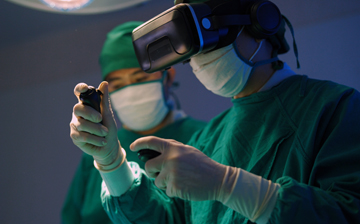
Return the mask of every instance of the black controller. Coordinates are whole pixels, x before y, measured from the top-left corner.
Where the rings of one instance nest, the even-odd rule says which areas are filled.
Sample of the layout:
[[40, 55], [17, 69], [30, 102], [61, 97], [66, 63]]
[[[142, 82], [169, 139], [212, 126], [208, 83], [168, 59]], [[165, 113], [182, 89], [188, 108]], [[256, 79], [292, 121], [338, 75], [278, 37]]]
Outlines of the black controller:
[[102, 92], [100, 90], [93, 88], [95, 87], [91, 87], [85, 92], [80, 94], [80, 99], [84, 105], [90, 106], [96, 110], [100, 113], [101, 113], [100, 106]]
[[143, 149], [138, 151], [138, 158], [145, 163], [149, 160], [154, 158], [160, 155], [162, 153], [149, 149]]
[[[100, 106], [102, 92], [94, 87], [90, 87], [86, 92], [80, 94], [80, 99], [84, 105], [90, 106], [96, 110], [100, 113], [101, 113]], [[143, 149], [138, 151], [138, 157], [141, 161], [146, 162], [150, 159], [154, 158], [161, 154], [161, 153], [158, 152], [153, 150], [147, 149]]]

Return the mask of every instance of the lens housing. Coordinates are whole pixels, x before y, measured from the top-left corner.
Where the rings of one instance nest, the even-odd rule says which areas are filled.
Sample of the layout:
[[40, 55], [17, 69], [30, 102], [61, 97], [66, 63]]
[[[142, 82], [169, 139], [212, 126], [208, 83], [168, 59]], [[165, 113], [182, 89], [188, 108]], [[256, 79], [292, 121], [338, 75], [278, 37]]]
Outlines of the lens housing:
[[215, 47], [217, 40], [218, 32], [204, 29], [201, 22], [201, 19], [210, 14], [211, 10], [207, 5], [199, 3], [200, 4], [178, 4], [146, 22], [135, 29], [132, 34], [134, 49], [141, 67], [145, 71], [150, 73], [168, 68], [171, 66], [180, 62], [188, 60], [191, 56], [204, 51], [210, 50]]

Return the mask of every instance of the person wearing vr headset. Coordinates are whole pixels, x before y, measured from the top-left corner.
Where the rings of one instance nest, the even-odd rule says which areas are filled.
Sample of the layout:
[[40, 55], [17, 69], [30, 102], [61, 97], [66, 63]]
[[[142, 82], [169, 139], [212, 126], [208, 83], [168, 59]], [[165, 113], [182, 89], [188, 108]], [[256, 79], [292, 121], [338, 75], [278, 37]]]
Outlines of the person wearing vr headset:
[[[173, 101], [169, 99], [170, 89], [174, 81], [175, 71], [173, 67], [165, 72], [156, 72], [149, 74], [142, 71], [136, 57], [132, 44], [131, 31], [143, 23], [139, 21], [131, 21], [118, 26], [108, 33], [99, 58], [102, 72], [102, 79], [107, 81], [108, 85], [100, 85], [100, 90], [107, 94], [106, 87], [110, 93], [111, 104], [123, 126], [116, 132], [115, 124], [106, 127], [96, 123], [101, 119], [99, 115], [94, 113], [93, 109], [80, 103], [74, 106], [73, 117], [70, 125], [71, 129], [71, 137], [75, 144], [88, 153], [85, 143], [92, 140], [89, 134], [104, 136], [109, 136], [117, 143], [119, 138], [122, 147], [127, 153], [127, 160], [136, 162], [144, 169], [144, 162], [140, 160], [135, 153], [130, 152], [129, 145], [138, 138], [149, 135], [153, 135], [165, 138], [172, 138], [178, 141], [186, 143], [194, 132], [205, 126], [205, 122], [193, 119], [178, 108], [176, 109]], [[93, 164], [93, 157], [84, 153], [69, 190], [62, 212], [62, 223], [66, 224], [73, 223], [112, 223], [102, 207], [100, 198], [102, 178]], [[77, 95], [89, 87], [83, 83], [74, 87]]]
[[[205, 128], [194, 134], [186, 145], [175, 140], [150, 136], [138, 139], [129, 146], [134, 153], [146, 149], [154, 150], [159, 155], [147, 161], [143, 170], [135, 163], [129, 162], [119, 143], [108, 135], [91, 143], [98, 146], [104, 140], [115, 147], [111, 151], [91, 152], [95, 160], [94, 164], [103, 177], [102, 196], [103, 207], [114, 223], [282, 223], [360, 223], [360, 128], [360, 93], [354, 89], [328, 81], [315, 80], [293, 72], [286, 63], [280, 61], [276, 56], [289, 50], [284, 36], [286, 20], [273, 2], [246, 0], [192, 0], [178, 4], [133, 30], [133, 41], [136, 54], [143, 70], [149, 72], [159, 71], [179, 62], [189, 60], [195, 75], [206, 88], [220, 96], [232, 98], [233, 106], [211, 120]], [[113, 122], [106, 98], [106, 88], [104, 88], [103, 115], [104, 126], [111, 127]]]

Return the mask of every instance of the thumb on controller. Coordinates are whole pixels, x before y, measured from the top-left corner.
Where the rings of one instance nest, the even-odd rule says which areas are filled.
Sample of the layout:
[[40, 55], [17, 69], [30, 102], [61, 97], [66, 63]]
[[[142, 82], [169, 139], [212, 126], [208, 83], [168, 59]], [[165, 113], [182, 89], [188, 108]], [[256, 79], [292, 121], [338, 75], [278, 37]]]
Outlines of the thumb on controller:
[[109, 96], [108, 86], [108, 82], [104, 81], [103, 82], [102, 81], [98, 87], [98, 88], [102, 93], [100, 106], [101, 110], [103, 124], [110, 130], [108, 131], [116, 131], [117, 129], [116, 123], [114, 118], [111, 106], [111, 104]]

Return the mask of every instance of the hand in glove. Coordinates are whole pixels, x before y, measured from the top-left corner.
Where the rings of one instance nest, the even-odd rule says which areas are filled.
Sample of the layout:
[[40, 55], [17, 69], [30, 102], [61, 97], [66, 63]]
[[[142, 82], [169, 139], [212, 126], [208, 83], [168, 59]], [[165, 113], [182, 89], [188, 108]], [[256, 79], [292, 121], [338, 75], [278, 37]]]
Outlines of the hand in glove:
[[193, 147], [183, 144], [174, 140], [170, 140], [153, 137], [146, 137], [136, 140], [130, 147], [132, 151], [137, 151], [143, 149], [152, 149], [162, 154], [146, 162], [145, 169], [149, 177], [155, 178], [155, 185], [161, 189], [164, 189], [169, 197], [178, 197], [187, 200], [199, 201], [208, 200], [220, 200], [231, 193], [231, 189], [226, 189], [227, 185], [223, 185], [223, 182], [236, 177], [236, 169], [221, 164], [213, 160], [197, 149]]
[[[108, 93], [108, 82], [102, 82], [98, 88], [103, 94], [100, 106], [102, 114], [91, 107], [83, 104], [79, 99], [80, 94], [86, 92], [89, 88], [87, 84], [81, 83], [77, 84], [74, 90], [74, 94], [78, 97], [79, 102], [74, 106], [73, 110], [72, 119], [70, 125], [70, 136], [74, 144], [80, 148], [84, 152], [94, 157], [99, 169], [105, 171], [114, 169], [121, 164], [125, 157], [124, 155], [117, 137], [117, 128], [115, 120], [114, 120]], [[103, 124], [99, 123], [102, 121]]]
[[160, 155], [147, 161], [145, 165], [146, 172], [150, 177], [155, 178], [155, 185], [161, 189], [166, 190], [166, 194], [170, 197], [178, 197], [187, 200], [195, 201], [212, 200], [217, 200], [248, 218], [253, 222], [262, 223], [267, 222], [276, 202], [279, 185], [253, 174], [239, 168], [226, 166], [213, 160], [197, 149], [188, 145], [183, 144], [174, 140], [163, 139], [155, 137], [145, 137], [139, 139], [132, 143], [130, 147], [132, 151], [138, 151], [142, 149], [151, 149], [160, 152]]

